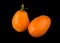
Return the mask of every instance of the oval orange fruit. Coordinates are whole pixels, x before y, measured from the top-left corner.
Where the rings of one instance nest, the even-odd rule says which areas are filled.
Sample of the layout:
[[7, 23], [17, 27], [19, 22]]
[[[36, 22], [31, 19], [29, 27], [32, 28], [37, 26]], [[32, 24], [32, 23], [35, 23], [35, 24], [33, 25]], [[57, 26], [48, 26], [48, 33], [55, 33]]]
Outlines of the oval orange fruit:
[[39, 16], [32, 20], [28, 27], [28, 31], [31, 36], [34, 37], [40, 37], [44, 35], [48, 30], [50, 26], [51, 22], [51, 20], [48, 16], [44, 15], [40, 15], [42, 16]]
[[[29, 22], [29, 20], [27, 12], [22, 9], [20, 11], [19, 9], [14, 15], [12, 19], [12, 26], [14, 29], [15, 30], [18, 32], [22, 32], [26, 30], [28, 26]], [[22, 8], [23, 8], [24, 5], [22, 3]]]

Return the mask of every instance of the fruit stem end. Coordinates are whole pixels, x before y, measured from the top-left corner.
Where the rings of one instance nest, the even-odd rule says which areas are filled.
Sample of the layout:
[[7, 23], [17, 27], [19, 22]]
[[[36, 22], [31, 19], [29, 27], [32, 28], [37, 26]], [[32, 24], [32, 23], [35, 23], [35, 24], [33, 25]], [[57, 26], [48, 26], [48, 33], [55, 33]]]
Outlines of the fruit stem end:
[[24, 10], [24, 4], [21, 5], [21, 10]]

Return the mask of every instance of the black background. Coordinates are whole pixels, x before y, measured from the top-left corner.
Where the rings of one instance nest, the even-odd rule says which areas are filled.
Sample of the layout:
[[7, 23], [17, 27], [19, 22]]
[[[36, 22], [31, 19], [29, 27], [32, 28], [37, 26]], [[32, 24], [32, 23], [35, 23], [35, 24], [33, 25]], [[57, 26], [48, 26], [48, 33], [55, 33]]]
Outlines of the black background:
[[[59, 35], [57, 34], [57, 30], [60, 29], [58, 28], [59, 26], [58, 24], [59, 24], [59, 14], [56, 15], [51, 13], [48, 13], [48, 0], [45, 0], [45, 1], [44, 0], [36, 0], [36, 1], [35, 0], [28, 0], [27, 2], [26, 0], [6, 0], [4, 1], [2, 0], [2, 1], [0, 0], [0, 33], [2, 33], [3, 35], [0, 35], [2, 38], [1, 40], [6, 40], [7, 43], [7, 40], [10, 42], [14, 41], [13, 42], [21, 43], [22, 42], [23, 43], [23, 42], [28, 42], [29, 43], [29, 42], [32, 43], [35, 42], [38, 43], [38, 42], [42, 42], [43, 43], [43, 42], [52, 42], [52, 41], [56, 41], [57, 38], [59, 37], [57, 37]], [[20, 6], [23, 2], [25, 6], [25, 8], [29, 8], [28, 10], [25, 9], [27, 11], [30, 21], [33, 20], [36, 17], [40, 15], [43, 15], [44, 14], [44, 15], [48, 15], [51, 18], [51, 25], [48, 31], [47, 31], [47, 33], [43, 36], [38, 38], [34, 38], [30, 36], [27, 30], [25, 32], [22, 32], [22, 33], [17, 33], [13, 28], [11, 24], [11, 20], [15, 12], [20, 9]], [[52, 12], [52, 10], [51, 11]], [[8, 39], [6, 40], [6, 39]], [[51, 6], [50, 6], [51, 7]], [[4, 41], [3, 42], [4, 42]]]

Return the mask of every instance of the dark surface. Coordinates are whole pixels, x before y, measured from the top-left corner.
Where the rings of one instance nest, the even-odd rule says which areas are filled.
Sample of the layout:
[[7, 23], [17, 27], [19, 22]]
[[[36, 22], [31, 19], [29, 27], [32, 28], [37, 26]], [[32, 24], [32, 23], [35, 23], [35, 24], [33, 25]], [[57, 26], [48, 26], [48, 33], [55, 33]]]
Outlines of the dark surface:
[[[58, 28], [59, 26], [58, 24], [60, 23], [58, 21], [59, 21], [59, 15], [58, 14], [57, 15], [51, 14], [50, 13], [48, 14], [48, 0], [43, 1], [43, 0], [40, 1], [37, 0], [36, 2], [35, 0], [30, 0], [30, 1], [29, 0], [27, 1], [26, 0], [24, 1], [22, 0], [22, 1], [21, 0], [16, 0], [16, 1], [15, 0], [8, 0], [9, 1], [5, 0], [5, 1], [2, 0], [2, 1], [0, 1], [0, 6], [1, 8], [0, 8], [0, 33], [2, 33], [3, 35], [0, 35], [0, 36], [2, 36], [3, 39], [0, 40], [6, 40], [7, 43], [7, 40], [8, 40], [9, 42], [12, 42], [13, 41], [13, 42], [21, 43], [21, 42], [28, 42], [28, 43], [31, 42], [32, 43], [32, 42], [35, 42], [38, 43], [38, 42], [42, 42], [43, 43], [43, 42], [51, 42], [51, 41], [56, 41], [56, 38], [59, 38], [57, 37], [58, 35], [57, 32], [56, 32], [59, 28]], [[20, 6], [23, 2], [25, 6], [25, 8], [29, 8], [28, 10], [25, 9], [27, 11], [30, 21], [33, 20], [36, 17], [40, 15], [44, 14], [44, 15], [48, 15], [51, 18], [52, 22], [51, 25], [47, 33], [43, 36], [38, 38], [34, 38], [30, 36], [27, 30], [25, 32], [22, 33], [18, 33], [12, 28], [12, 25], [11, 25], [11, 20], [15, 12], [20, 9]], [[6, 39], [8, 39], [6, 40]], [[9, 40], [9, 39], [11, 39]], [[6, 35], [7, 34], [7, 35]]]

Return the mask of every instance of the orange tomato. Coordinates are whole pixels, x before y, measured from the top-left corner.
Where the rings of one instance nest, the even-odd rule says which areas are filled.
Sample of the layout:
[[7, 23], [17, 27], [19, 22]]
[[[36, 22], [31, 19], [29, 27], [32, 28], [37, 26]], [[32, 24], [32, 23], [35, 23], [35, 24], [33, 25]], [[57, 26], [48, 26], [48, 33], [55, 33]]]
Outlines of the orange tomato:
[[48, 16], [44, 15], [40, 15], [42, 16], [37, 17], [31, 21], [31, 22], [28, 27], [28, 30], [29, 34], [33, 37], [40, 37], [44, 35], [48, 30], [50, 26], [51, 22], [51, 20]]
[[18, 32], [22, 32], [26, 30], [28, 26], [29, 22], [29, 20], [27, 12], [23, 10], [23, 6], [24, 6], [22, 3], [22, 9], [17, 11], [14, 15], [12, 19], [12, 26], [14, 29], [15, 30]]

